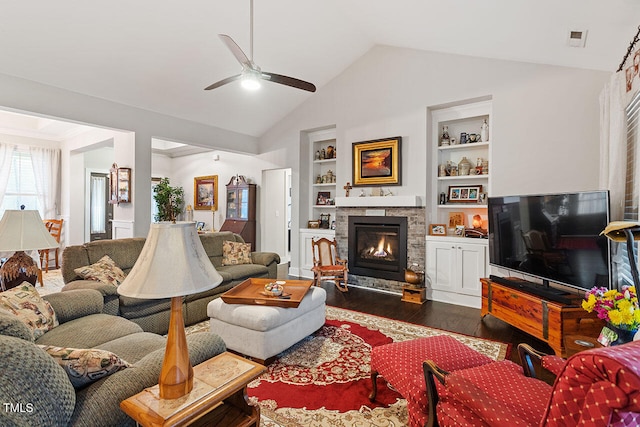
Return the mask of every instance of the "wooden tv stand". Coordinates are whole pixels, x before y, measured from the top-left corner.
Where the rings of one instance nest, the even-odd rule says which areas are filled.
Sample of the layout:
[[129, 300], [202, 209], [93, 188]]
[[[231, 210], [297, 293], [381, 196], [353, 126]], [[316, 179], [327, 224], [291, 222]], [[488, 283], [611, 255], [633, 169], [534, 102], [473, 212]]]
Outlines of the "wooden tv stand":
[[481, 279], [482, 287], [482, 301], [481, 316], [483, 317], [489, 314], [547, 343], [555, 352], [557, 356], [566, 357], [564, 337], [568, 335], [582, 335], [594, 337], [598, 336], [605, 322], [597, 318], [595, 312], [588, 313], [580, 306], [582, 298], [578, 296], [569, 304], [549, 301], [520, 289], [515, 289], [511, 287], [497, 283], [487, 278]]

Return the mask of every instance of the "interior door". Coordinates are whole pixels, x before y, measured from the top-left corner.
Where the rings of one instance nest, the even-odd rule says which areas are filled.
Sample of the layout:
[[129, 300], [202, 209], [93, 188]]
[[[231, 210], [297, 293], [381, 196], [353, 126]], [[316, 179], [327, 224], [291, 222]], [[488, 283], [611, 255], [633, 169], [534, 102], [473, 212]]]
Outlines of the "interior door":
[[108, 174], [93, 172], [90, 175], [90, 213], [89, 217], [90, 235], [90, 241], [112, 239], [112, 232], [113, 206], [108, 203], [109, 199], [109, 179]]

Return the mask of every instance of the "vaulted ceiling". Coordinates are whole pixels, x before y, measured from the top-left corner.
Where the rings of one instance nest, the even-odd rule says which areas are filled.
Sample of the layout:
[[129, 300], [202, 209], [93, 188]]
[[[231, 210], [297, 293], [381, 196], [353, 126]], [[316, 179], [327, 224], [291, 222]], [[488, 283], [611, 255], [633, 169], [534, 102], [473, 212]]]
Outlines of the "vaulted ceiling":
[[[247, 92], [236, 82], [211, 91], [202, 90], [212, 83], [238, 73], [240, 66], [218, 37], [219, 33], [229, 34], [249, 55], [249, 0], [190, 0], [183, 2], [160, 0], [24, 1], [0, 0], [0, 73], [19, 77], [125, 104], [258, 137], [314, 94], [267, 82], [258, 92]], [[328, 0], [255, 0], [254, 23], [254, 61], [264, 70], [295, 77], [315, 83], [319, 90], [376, 44], [458, 54], [600, 70], [615, 71], [640, 23], [640, 2], [633, 0]], [[566, 45], [570, 30], [587, 31], [585, 48], [577, 48]]]

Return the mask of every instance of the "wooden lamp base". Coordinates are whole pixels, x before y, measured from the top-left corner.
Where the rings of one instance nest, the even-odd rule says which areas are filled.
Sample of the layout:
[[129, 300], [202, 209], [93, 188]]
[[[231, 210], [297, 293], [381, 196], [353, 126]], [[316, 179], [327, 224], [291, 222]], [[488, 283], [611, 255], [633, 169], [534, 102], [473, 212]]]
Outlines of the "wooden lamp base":
[[2, 284], [2, 290], [7, 290], [15, 287], [26, 281], [35, 286], [40, 269], [32, 258], [23, 251], [18, 251], [4, 263], [0, 269], [0, 281]]
[[159, 379], [159, 394], [162, 399], [176, 399], [189, 393], [193, 388], [193, 369], [190, 363], [182, 310], [182, 297], [172, 297], [171, 302], [171, 311], [168, 335], [163, 363]]

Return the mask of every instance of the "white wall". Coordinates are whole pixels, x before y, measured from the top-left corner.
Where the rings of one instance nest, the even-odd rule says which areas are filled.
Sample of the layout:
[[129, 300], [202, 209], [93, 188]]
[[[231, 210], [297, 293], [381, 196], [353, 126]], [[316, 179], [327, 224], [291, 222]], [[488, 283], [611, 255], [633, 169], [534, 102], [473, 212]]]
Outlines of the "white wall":
[[[221, 151], [178, 157], [169, 159], [165, 156], [159, 155], [153, 155], [152, 177], [168, 177], [172, 186], [182, 186], [185, 192], [185, 205], [189, 204], [194, 205], [194, 178], [200, 176], [218, 175], [218, 210], [215, 215], [215, 224], [212, 211], [194, 210], [194, 221], [204, 221], [206, 229], [214, 228], [218, 230], [222, 225], [226, 216], [226, 197], [225, 186], [235, 174], [243, 175], [252, 183], [257, 184], [257, 211], [256, 248], [260, 248], [260, 230], [261, 223], [260, 219], [261, 213], [260, 198], [262, 174], [262, 169], [270, 169], [274, 167], [273, 163], [263, 159], [259, 156], [253, 156]], [[219, 156], [219, 160], [214, 161], [214, 156]]]
[[[256, 138], [222, 129], [124, 105], [7, 75], [0, 74], [0, 107], [7, 110], [66, 120], [105, 128], [132, 132], [128, 136], [135, 139], [135, 144], [129, 147], [131, 164], [127, 165], [133, 169], [132, 190], [135, 205], [124, 207], [123, 216], [134, 221], [133, 233], [137, 236], [146, 236], [151, 218], [151, 191], [150, 187], [151, 167], [151, 142], [153, 138], [186, 143], [214, 149], [227, 149], [239, 152], [254, 154], [258, 152]], [[80, 167], [67, 152], [62, 155], [62, 169]], [[71, 191], [76, 183], [63, 178], [62, 192], [63, 196]], [[116, 145], [116, 160], [120, 163], [118, 149]]]
[[[299, 188], [300, 170], [299, 157], [301, 131], [336, 125], [338, 158], [336, 169], [338, 188], [351, 179], [351, 151], [353, 142], [399, 135], [403, 138], [402, 154], [403, 186], [391, 188], [396, 195], [425, 195], [432, 175], [427, 173], [427, 107], [491, 95], [493, 100], [492, 161], [490, 165], [493, 195], [598, 189], [599, 125], [598, 95], [611, 73], [479, 58], [381, 46], [377, 46], [260, 138], [260, 151], [265, 155], [272, 151], [282, 166], [290, 166], [293, 170], [293, 212], [299, 212], [299, 197], [307, 188]], [[299, 229], [298, 218], [294, 214], [293, 230]], [[297, 253], [292, 253], [292, 264], [297, 265]], [[293, 248], [299, 244], [294, 238]]]

